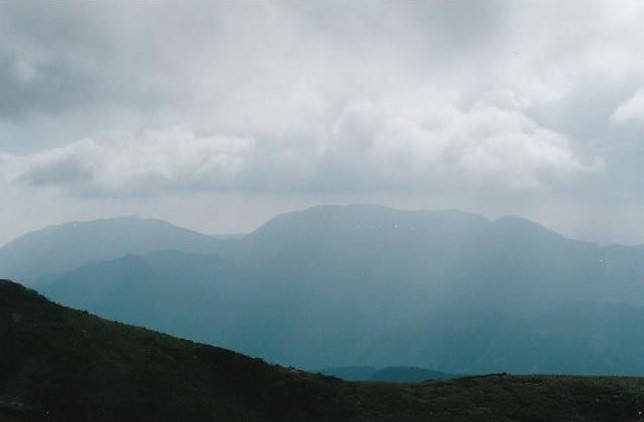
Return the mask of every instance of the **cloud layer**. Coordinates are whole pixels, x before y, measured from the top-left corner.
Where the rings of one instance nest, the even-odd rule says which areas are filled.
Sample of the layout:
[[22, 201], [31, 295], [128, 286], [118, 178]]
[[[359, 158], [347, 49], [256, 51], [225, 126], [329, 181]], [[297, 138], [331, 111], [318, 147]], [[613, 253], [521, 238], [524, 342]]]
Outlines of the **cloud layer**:
[[553, 205], [561, 196], [581, 204], [610, 202], [623, 207], [641, 203], [642, 183], [632, 178], [641, 171], [638, 123], [642, 119], [644, 60], [644, 3], [624, 0], [607, 3], [599, 0], [586, 2], [480, 3], [442, 2], [415, 3], [364, 2], [186, 3], [4, 3], [0, 5], [0, 171], [3, 184], [24, 195], [54, 194], [61, 198], [163, 198], [169, 195], [215, 192], [293, 196], [329, 193], [351, 195], [403, 195], [420, 201], [440, 192], [443, 198], [456, 191], [492, 192], [499, 209], [512, 209], [517, 192], [536, 192]]
[[0, 155], [0, 164], [6, 180], [35, 187], [51, 187], [63, 192], [79, 195], [155, 195], [198, 190], [285, 191], [314, 191], [320, 189], [361, 193], [392, 188], [414, 190], [443, 185], [470, 184], [517, 189], [532, 189], [548, 184], [569, 180], [598, 168], [597, 160], [584, 164], [572, 153], [567, 137], [540, 126], [519, 112], [495, 107], [480, 108], [465, 112], [457, 110], [409, 114], [392, 111], [381, 105], [362, 99], [349, 103], [328, 129], [329, 135], [316, 143], [288, 146], [277, 140], [265, 140], [260, 144], [255, 138], [200, 134], [185, 128], [136, 133], [113, 132], [28, 155]]

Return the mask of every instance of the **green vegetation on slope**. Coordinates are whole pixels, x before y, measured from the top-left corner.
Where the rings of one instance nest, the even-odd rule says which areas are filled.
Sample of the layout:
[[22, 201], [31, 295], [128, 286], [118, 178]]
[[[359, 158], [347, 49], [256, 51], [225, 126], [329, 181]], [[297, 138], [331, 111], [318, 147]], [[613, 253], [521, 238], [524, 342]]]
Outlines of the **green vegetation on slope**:
[[148, 421], [424, 421], [551, 421], [555, 420], [616, 421], [637, 420], [644, 395], [644, 380], [639, 378], [514, 376], [501, 375], [417, 384], [349, 383], [340, 380], [267, 364], [227, 350], [177, 339], [151, 331], [102, 320], [89, 314], [59, 306], [17, 284], [2, 279], [0, 288], [0, 420], [12, 422], [41, 421], [104, 421], [125, 420]]

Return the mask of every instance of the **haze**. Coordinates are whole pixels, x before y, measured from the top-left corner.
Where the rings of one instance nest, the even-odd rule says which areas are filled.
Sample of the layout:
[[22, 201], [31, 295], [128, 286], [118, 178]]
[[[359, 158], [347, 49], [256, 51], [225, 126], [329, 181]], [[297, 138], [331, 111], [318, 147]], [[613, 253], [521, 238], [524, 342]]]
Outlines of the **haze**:
[[634, 1], [494, 2], [464, 3], [231, 2], [71, 3], [0, 3], [0, 223], [0, 244], [48, 224], [132, 214], [163, 219], [205, 233], [249, 232], [275, 214], [320, 204], [376, 203], [406, 209], [458, 208], [494, 218], [510, 213], [534, 220], [568, 236], [603, 243], [642, 243], [642, 152], [644, 93], [644, 3]]

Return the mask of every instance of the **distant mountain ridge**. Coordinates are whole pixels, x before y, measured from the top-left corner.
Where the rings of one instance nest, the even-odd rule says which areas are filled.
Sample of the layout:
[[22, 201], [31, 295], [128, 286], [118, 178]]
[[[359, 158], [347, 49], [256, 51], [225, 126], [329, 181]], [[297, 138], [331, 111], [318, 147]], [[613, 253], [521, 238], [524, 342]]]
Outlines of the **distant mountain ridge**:
[[[213, 343], [276, 362], [310, 369], [359, 365], [425, 367], [451, 373], [518, 372], [624, 374], [643, 374], [644, 370], [639, 354], [643, 341], [634, 333], [641, 310], [642, 246], [604, 246], [568, 239], [535, 223], [511, 216], [491, 222], [480, 216], [459, 211], [402, 211], [378, 206], [358, 205], [354, 206], [324, 206], [278, 216], [254, 232], [240, 238], [215, 238], [154, 221], [133, 219], [86, 223], [78, 237], [79, 227], [63, 226], [40, 235], [45, 241], [21, 243], [20, 239], [0, 249], [0, 272], [32, 274], [41, 291], [61, 303], [76, 306], [119, 321], [140, 324], [199, 341]], [[583, 318], [595, 309], [612, 309], [615, 321], [608, 331], [599, 318], [584, 327]], [[51, 276], [53, 266], [80, 264]], [[579, 302], [583, 311], [556, 313]], [[550, 315], [561, 315], [569, 320], [563, 323]], [[102, 249], [95, 244], [104, 241], [110, 246]]]
[[72, 270], [91, 262], [118, 258], [130, 254], [141, 254], [161, 250], [175, 250], [187, 252], [206, 253], [212, 250], [212, 245], [216, 243], [215, 239], [187, 229], [180, 228], [162, 220], [133, 217], [118, 217], [116, 218], [95, 220], [86, 222], [72, 222], [51, 226], [29, 233], [10, 242], [0, 248], [0, 268], [4, 276], [22, 280], [29, 284], [39, 281], [45, 277]]

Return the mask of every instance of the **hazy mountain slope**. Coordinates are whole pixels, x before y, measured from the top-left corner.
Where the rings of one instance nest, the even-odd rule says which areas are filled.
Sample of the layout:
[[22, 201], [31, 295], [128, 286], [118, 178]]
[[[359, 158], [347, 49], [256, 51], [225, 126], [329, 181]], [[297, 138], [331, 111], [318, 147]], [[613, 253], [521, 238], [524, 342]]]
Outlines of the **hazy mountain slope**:
[[641, 335], [644, 323], [644, 309], [624, 305], [580, 302], [560, 306], [535, 319], [520, 319], [500, 315], [491, 311], [482, 313], [453, 309], [440, 309], [434, 310], [412, 324], [404, 325], [375, 340], [355, 361], [364, 364], [378, 366], [394, 364], [438, 368], [443, 371], [457, 373], [513, 372], [520, 373], [555, 374], [559, 373], [578, 374], [644, 375], [644, 342]]
[[321, 301], [301, 291], [285, 291], [274, 288], [262, 280], [249, 275], [236, 266], [211, 255], [188, 254], [174, 251], [167, 251], [138, 256], [131, 255], [119, 259], [88, 264], [38, 289], [50, 298], [62, 304], [88, 310], [102, 317], [159, 330], [189, 339], [216, 344], [285, 364], [299, 365], [310, 362], [331, 360], [346, 351], [347, 346], [360, 338], [360, 328], [345, 314], [331, 314]]
[[462, 270], [467, 273], [454, 285], [454, 292], [459, 304], [486, 304], [486, 308], [503, 309], [518, 314], [535, 316], [553, 306], [573, 301], [588, 300], [629, 303], [637, 306], [641, 305], [641, 281], [644, 275], [644, 270], [640, 264], [644, 251], [642, 246], [624, 247], [604, 246], [568, 239], [529, 221], [513, 217], [506, 217], [490, 224], [484, 234], [476, 240], [475, 253], [462, 256]]
[[644, 273], [641, 264], [644, 247], [606, 247], [568, 239], [527, 220], [510, 216], [491, 223], [480, 216], [456, 211], [401, 211], [383, 207], [361, 205], [345, 207], [318, 207], [277, 217], [256, 231], [237, 241], [219, 245], [218, 254], [244, 266], [254, 268], [273, 284], [296, 290], [303, 285], [319, 296], [329, 296], [337, 309], [343, 307], [345, 298], [350, 298], [348, 307], [355, 305], [354, 294], [359, 290], [363, 295], [362, 307], [372, 303], [386, 319], [407, 311], [413, 315], [431, 305], [457, 304], [535, 316], [552, 306], [576, 300], [608, 300], [638, 305]]
[[482, 312], [464, 307], [436, 308], [410, 323], [402, 323], [393, 330], [388, 322], [379, 321], [377, 314], [371, 314], [370, 324], [361, 319], [359, 302], [353, 313], [336, 310], [332, 303], [297, 292], [276, 292], [264, 283], [256, 282], [232, 265], [213, 256], [187, 254], [176, 252], [162, 252], [143, 256], [130, 256], [112, 261], [91, 264], [69, 274], [65, 278], [41, 290], [51, 298], [67, 305], [86, 309], [103, 317], [156, 329], [191, 339], [220, 345], [284, 364], [312, 368], [321, 363], [385, 366], [390, 365], [421, 366], [459, 373], [513, 372], [528, 373], [643, 374], [644, 343], [638, 335], [642, 330], [642, 309], [625, 305], [593, 303], [574, 303], [554, 308], [538, 318], [527, 319], [501, 315], [493, 310]]
[[[573, 333], [579, 339], [590, 345], [589, 349], [594, 350], [606, 366], [610, 368], [610, 373], [618, 374], [622, 373], [639, 374], [644, 374], [644, 343], [642, 334], [644, 330], [644, 308], [627, 306], [622, 304], [587, 302], [575, 302], [553, 309], [534, 321], [533, 329], [538, 332], [548, 332], [561, 338], [567, 338]], [[630, 366], [632, 370], [624, 370]]]
[[161, 250], [176, 250], [201, 253], [210, 252], [218, 240], [192, 231], [174, 226], [161, 220], [145, 219], [134, 217], [117, 218], [84, 222], [72, 222], [39, 230], [20, 237], [0, 248], [0, 272], [2, 276], [14, 278], [32, 284], [54, 274], [69, 271], [93, 261], [114, 259], [130, 254], [138, 254]]
[[[630, 352], [623, 358], [601, 343], [615, 340], [607, 337], [587, 338], [572, 326], [564, 333], [533, 328], [533, 321], [555, 308], [577, 300], [640, 305], [643, 247], [603, 246], [567, 239], [537, 224], [511, 216], [491, 222], [479, 216], [457, 211], [401, 211], [377, 206], [359, 205], [346, 207], [326, 206], [280, 216], [243, 238], [213, 240], [201, 245], [201, 234], [195, 237], [201, 247], [210, 248], [236, 268], [236, 276], [222, 275], [216, 257], [189, 258], [189, 254], [167, 254], [161, 259], [131, 257], [88, 265], [77, 271], [60, 274], [55, 283], [42, 290], [62, 303], [81, 307], [114, 319], [141, 324], [202, 341], [213, 342], [280, 363], [309, 368], [368, 364], [420, 366], [451, 372], [470, 373], [509, 370], [527, 372], [564, 370], [599, 373], [641, 373]], [[436, 329], [429, 315], [451, 308], [445, 328]], [[521, 350], [520, 345], [535, 343], [528, 351]], [[68, 250], [82, 247], [70, 244]]]
[[176, 339], [146, 330], [105, 321], [88, 314], [55, 305], [37, 294], [9, 281], [0, 280], [0, 337], [3, 341], [0, 351], [0, 420], [9, 422], [134, 420], [139, 421], [346, 421], [422, 421], [521, 420], [542, 421], [565, 420], [603, 421], [637, 421], [644, 381], [639, 378], [557, 377], [518, 377], [501, 375], [417, 384], [350, 383], [269, 365], [226, 350]]
[[246, 276], [236, 266], [211, 255], [190, 254], [173, 251], [163, 251], [144, 255], [130, 255], [119, 259], [88, 264], [67, 274], [62, 278], [40, 289], [48, 297], [65, 305], [85, 309], [105, 318], [160, 330], [174, 335], [248, 351], [249, 346], [257, 336], [254, 327], [261, 324], [258, 313], [266, 301], [270, 301], [270, 293], [264, 292], [265, 288]]
[[[329, 283], [342, 284], [348, 281], [361, 281], [368, 277], [372, 282], [385, 281], [403, 282], [407, 284], [438, 285], [444, 281], [445, 272], [453, 266], [451, 258], [467, 248], [489, 223], [483, 217], [458, 211], [403, 211], [371, 205], [350, 206], [323, 206], [279, 216], [219, 253], [237, 262], [249, 262], [267, 269], [273, 275], [306, 276], [308, 282], [322, 283], [326, 287]], [[428, 284], [428, 275], [433, 279]]]
[[[531, 312], [533, 316], [553, 305], [575, 300], [605, 300], [638, 304], [640, 281], [644, 275], [641, 263], [644, 247], [604, 247], [568, 239], [529, 221], [516, 218], [504, 218], [492, 223], [479, 216], [457, 211], [403, 211], [368, 205], [345, 206], [325, 206], [279, 216], [243, 238], [214, 238], [178, 228], [160, 221], [128, 218], [69, 224], [49, 228], [23, 236], [0, 249], [0, 273], [32, 282], [47, 275], [66, 272], [91, 262], [162, 250], [216, 254], [235, 263], [241, 268], [260, 277], [276, 289], [286, 291], [304, 287], [309, 293], [335, 302], [336, 308], [353, 307], [355, 290], [361, 291], [365, 299], [361, 302], [366, 312], [379, 311], [383, 319], [394, 318], [405, 308], [411, 317], [421, 308], [448, 303], [479, 305], [514, 312]], [[399, 294], [408, 290], [415, 294]]]

